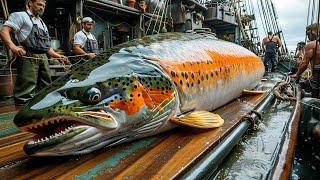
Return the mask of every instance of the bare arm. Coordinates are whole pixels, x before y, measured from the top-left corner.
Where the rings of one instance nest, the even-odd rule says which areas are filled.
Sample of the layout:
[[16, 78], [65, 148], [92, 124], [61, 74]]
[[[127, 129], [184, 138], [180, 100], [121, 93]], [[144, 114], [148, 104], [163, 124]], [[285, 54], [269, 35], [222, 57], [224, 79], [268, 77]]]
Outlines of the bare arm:
[[61, 55], [57, 53], [51, 48], [50, 48], [47, 53], [49, 56], [57, 59], [61, 62], [69, 61], [67, 60], [69, 59], [65, 56]]
[[1, 39], [2, 39], [10, 50], [11, 50], [20, 57], [24, 56], [26, 53], [26, 51], [22, 48], [17, 46], [13, 43], [11, 39], [10, 34], [13, 30], [9, 27], [7, 26], [3, 26], [0, 32]]
[[297, 73], [292, 77], [298, 77], [307, 69], [308, 65], [312, 58], [313, 54], [313, 48], [314, 48], [313, 44], [307, 44], [304, 57], [303, 61], [299, 64], [299, 67]]
[[81, 45], [77, 44], [75, 44], [73, 48], [73, 52], [77, 55], [84, 55], [90, 59], [91, 59], [96, 55], [93, 53], [86, 53], [81, 47]]

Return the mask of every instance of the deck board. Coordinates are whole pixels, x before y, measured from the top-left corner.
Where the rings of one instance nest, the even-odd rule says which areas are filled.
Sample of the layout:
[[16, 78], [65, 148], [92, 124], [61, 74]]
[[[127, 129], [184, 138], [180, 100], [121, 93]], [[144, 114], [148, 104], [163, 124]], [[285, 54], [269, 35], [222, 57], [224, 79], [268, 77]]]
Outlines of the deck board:
[[[240, 122], [242, 117], [251, 111], [258, 103], [262, 101], [267, 94], [256, 95], [241, 97], [226, 105], [214, 111], [221, 116], [226, 121], [223, 127], [211, 130], [204, 130], [181, 126], [169, 131], [158, 135], [127, 143], [110, 148], [104, 148], [84, 156], [47, 158], [36, 158], [27, 156], [22, 149], [26, 140], [33, 136], [30, 133], [14, 132], [7, 136], [0, 138], [0, 177], [6, 177], [6, 179], [49, 179], [69, 179], [73, 178], [80, 179], [94, 178], [101, 179], [108, 179], [112, 178], [125, 179], [140, 178], [144, 179], [155, 178], [164, 179], [176, 177], [185, 170], [191, 167], [193, 163], [198, 161], [201, 157], [211, 150]], [[4, 111], [0, 111], [0, 115], [6, 113], [15, 113], [17, 109], [9, 108]]]

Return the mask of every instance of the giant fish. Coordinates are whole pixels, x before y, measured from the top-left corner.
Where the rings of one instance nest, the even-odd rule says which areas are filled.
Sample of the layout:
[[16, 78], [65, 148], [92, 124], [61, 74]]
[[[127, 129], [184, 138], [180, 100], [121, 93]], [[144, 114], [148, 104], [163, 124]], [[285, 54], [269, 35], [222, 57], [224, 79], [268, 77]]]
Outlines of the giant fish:
[[69, 74], [58, 79], [42, 90], [23, 108], [18, 112], [14, 119], [14, 123], [23, 131], [37, 134], [24, 145], [24, 151], [28, 154], [34, 156], [51, 156], [82, 155], [103, 147], [112, 146], [165, 131], [180, 125], [190, 126], [196, 128], [213, 128], [222, 126], [224, 121], [219, 115], [210, 112], [240, 96], [244, 90], [254, 88], [260, 81], [264, 73], [264, 67], [261, 59], [247, 49], [233, 43], [220, 40], [210, 35], [196, 34], [169, 33], [144, 37], [113, 47], [89, 61], [72, 67]]

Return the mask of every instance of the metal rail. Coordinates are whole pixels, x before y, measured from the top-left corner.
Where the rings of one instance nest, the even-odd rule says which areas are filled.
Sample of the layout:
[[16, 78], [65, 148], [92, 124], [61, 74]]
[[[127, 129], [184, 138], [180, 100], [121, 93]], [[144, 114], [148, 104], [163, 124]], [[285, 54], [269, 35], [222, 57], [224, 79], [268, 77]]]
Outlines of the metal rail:
[[257, 107], [255, 110], [255, 113], [253, 113], [247, 118], [238, 125], [220, 144], [210, 152], [207, 154], [196, 164], [182, 176], [182, 179], [209, 179], [212, 175], [218, 168], [221, 163], [224, 159], [229, 153], [232, 149], [240, 140], [252, 123], [251, 120], [257, 121], [259, 118], [259, 114], [261, 114], [263, 110], [267, 107], [274, 98], [272, 91]]

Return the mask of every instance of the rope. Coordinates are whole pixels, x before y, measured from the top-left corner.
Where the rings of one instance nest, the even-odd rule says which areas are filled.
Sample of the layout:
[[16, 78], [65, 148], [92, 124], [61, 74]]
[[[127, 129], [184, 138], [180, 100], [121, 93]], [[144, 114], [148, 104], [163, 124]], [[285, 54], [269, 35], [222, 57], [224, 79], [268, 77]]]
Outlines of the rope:
[[[155, 32], [156, 25], [158, 21], [159, 15], [160, 17], [161, 10], [161, 6], [159, 5], [159, 10], [157, 14], [157, 17], [155, 23], [153, 27], [152, 34]], [[161, 26], [162, 17], [161, 15], [160, 26]], [[151, 23], [153, 21], [150, 21], [150, 25]], [[166, 4], [166, 0], [164, 0], [165, 2]], [[160, 3], [160, 0], [159, 0], [159, 4]]]
[[262, 15], [261, 10], [262, 12], [261, 8], [262, 9], [261, 5], [258, 1], [257, 5], [258, 3], [258, 9], [260, 18], [263, 26], [263, 31], [264, 29], [265, 34], [267, 34], [267, 29], [264, 21]]
[[[276, 98], [281, 100], [292, 101], [296, 101], [296, 98], [294, 97], [295, 93], [293, 90], [294, 88], [289, 84], [290, 78], [285, 78], [287, 79], [283, 82], [282, 82], [275, 86], [274, 91], [273, 91]], [[285, 95], [281, 95], [281, 92], [284, 92]], [[290, 86], [291, 90], [288, 89]]]
[[[162, 12], [162, 13], [159, 26], [157, 33], [159, 33], [161, 29], [161, 25], [163, 21], [162, 21], [164, 13], [166, 13], [167, 9], [167, 6], [168, 0], [165, 0], [165, 7], [163, 11]], [[162, 24], [165, 25], [165, 23]]]
[[[9, 67], [10, 79], [10, 83], [13, 87], [13, 77], [12, 66], [13, 62], [15, 62], [17, 58], [16, 55], [13, 60], [10, 62]], [[46, 58], [40, 58], [34, 57], [22, 56], [22, 58], [30, 59], [39, 60], [46, 60]], [[77, 55], [73, 56], [65, 56], [69, 58], [83, 57], [86, 55]], [[61, 62], [61, 64], [64, 70], [68, 69], [67, 68], [64, 62]], [[75, 63], [69, 66], [71, 67], [81, 62], [82, 59], [80, 60]], [[58, 58], [53, 58], [56, 59], [60, 59]]]
[[[309, 25], [310, 15], [311, 4], [311, 0], [309, 0], [308, 10], [307, 21], [306, 26], [308, 26]], [[307, 35], [305, 35], [305, 41], [304, 41], [306, 45], [307, 41]]]
[[[157, 3], [155, 8], [152, 14], [152, 16], [155, 15], [156, 11], [157, 11], [157, 7], [159, 6], [159, 10], [156, 15], [157, 15], [154, 27], [156, 26], [156, 22], [158, 21], [159, 13], [160, 15], [161, 6], [159, 5], [161, 1], [162, 0], [159, 0]], [[147, 31], [148, 32], [152, 22], [153, 18], [154, 17], [150, 18], [146, 33], [147, 35]], [[151, 34], [153, 34], [154, 28], [153, 30]]]
[[318, 12], [317, 21], [317, 29], [316, 40], [316, 44], [314, 52], [315, 59], [317, 59], [317, 55], [319, 40], [319, 28], [320, 14], [319, 15], [320, 11], [320, 0], [319, 1], [318, 6], [318, 10], [317, 14]]

